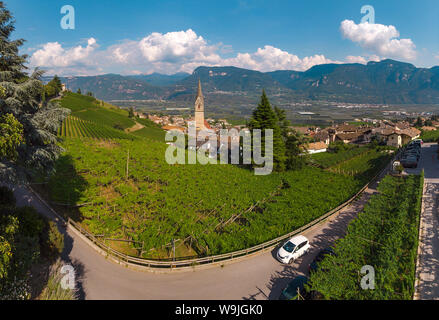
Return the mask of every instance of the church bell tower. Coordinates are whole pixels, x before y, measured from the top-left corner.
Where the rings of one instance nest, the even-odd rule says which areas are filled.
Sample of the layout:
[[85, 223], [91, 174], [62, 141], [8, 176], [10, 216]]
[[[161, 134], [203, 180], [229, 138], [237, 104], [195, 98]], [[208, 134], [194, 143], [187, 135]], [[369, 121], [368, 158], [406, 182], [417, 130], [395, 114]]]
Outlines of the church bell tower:
[[195, 115], [196, 129], [199, 130], [203, 130], [205, 129], [204, 118], [204, 98], [202, 92], [201, 83], [199, 79], [198, 84], [198, 90], [196, 99], [195, 104]]

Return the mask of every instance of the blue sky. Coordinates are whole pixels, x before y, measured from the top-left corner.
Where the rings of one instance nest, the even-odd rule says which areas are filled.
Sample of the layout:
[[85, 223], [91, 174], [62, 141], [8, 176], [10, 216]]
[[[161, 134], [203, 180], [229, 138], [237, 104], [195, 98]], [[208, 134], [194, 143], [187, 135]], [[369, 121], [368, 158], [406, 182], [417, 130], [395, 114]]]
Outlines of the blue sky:
[[[417, 66], [428, 67], [439, 64], [439, 0], [403, 1], [388, 0], [364, 1], [270, 0], [196, 1], [106, 0], [45, 0], [40, 1], [24, 0], [4, 1], [17, 19], [15, 37], [22, 37], [28, 41], [21, 51], [30, 55], [30, 67], [41, 66], [50, 72], [65, 75], [101, 74], [111, 72], [125, 74], [160, 72], [169, 74], [180, 71], [191, 72], [197, 65], [231, 65], [264, 71], [283, 69], [304, 70], [315, 64], [323, 63], [360, 62], [390, 58], [413, 63]], [[68, 4], [75, 8], [75, 30], [63, 30], [60, 25], [61, 7]], [[360, 11], [364, 5], [372, 5], [375, 11], [375, 21], [367, 26], [359, 25], [363, 16]]]

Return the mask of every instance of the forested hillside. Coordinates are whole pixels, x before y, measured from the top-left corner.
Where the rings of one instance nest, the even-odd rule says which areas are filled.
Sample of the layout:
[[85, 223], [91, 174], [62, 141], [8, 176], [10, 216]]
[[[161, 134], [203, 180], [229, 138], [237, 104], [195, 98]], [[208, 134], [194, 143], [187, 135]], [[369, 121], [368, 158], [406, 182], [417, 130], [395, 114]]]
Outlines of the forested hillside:
[[167, 76], [163, 75], [135, 76], [106, 75], [98, 76], [62, 78], [70, 90], [75, 91], [79, 88], [94, 92], [98, 98], [106, 100], [134, 100], [159, 99], [177, 101], [191, 101], [195, 95], [198, 78], [202, 81], [204, 90], [210, 104], [214, 105], [226, 99], [231, 103], [242, 103], [244, 97], [249, 101], [264, 88], [268, 94], [277, 94], [284, 99], [325, 100], [343, 102], [389, 104], [439, 104], [439, 67], [427, 68], [418, 68], [411, 64], [390, 60], [384, 60], [380, 62], [370, 62], [366, 65], [358, 64], [333, 64], [317, 65], [304, 72], [283, 70], [266, 73], [234, 67], [197, 67], [192, 74], [185, 77], [181, 74]]

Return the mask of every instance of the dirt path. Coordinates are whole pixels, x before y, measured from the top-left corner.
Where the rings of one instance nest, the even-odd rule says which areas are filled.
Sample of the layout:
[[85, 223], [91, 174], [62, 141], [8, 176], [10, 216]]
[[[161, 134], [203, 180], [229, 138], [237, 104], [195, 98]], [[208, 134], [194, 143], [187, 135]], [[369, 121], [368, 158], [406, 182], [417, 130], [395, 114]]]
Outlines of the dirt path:
[[137, 122], [135, 122], [135, 125], [130, 128], [125, 129], [126, 132], [129, 133], [137, 131], [143, 129], [145, 126]]

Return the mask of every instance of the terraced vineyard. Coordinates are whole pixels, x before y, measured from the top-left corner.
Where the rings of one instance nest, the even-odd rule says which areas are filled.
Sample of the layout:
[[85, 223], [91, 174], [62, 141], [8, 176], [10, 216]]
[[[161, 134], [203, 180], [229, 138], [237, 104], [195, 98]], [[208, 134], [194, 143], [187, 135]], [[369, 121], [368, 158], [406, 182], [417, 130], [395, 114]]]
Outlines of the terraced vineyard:
[[341, 163], [336, 166], [329, 169], [330, 171], [339, 173], [344, 174], [357, 176], [359, 179], [363, 179], [363, 181], [367, 181], [374, 176], [376, 172], [375, 168], [384, 168], [388, 163], [392, 156], [392, 152], [383, 148], [375, 148], [368, 151], [359, 156], [354, 157], [347, 161]]
[[170, 243], [175, 239], [177, 244], [176, 257], [220, 254], [253, 246], [287, 233], [308, 223], [350, 198], [376, 173], [386, 164], [390, 156], [378, 149], [359, 148], [347, 155], [337, 154], [333, 160], [326, 159], [327, 165], [347, 159], [342, 165], [356, 173], [351, 174], [313, 167], [306, 167], [300, 170], [257, 176], [252, 171], [231, 165], [170, 165], [165, 162], [165, 154], [167, 145], [163, 143], [164, 132], [149, 120], [135, 119], [145, 128], [129, 133], [113, 128], [116, 124], [132, 127], [135, 123], [123, 110], [102, 106], [93, 98], [69, 93], [61, 101], [74, 112], [64, 123], [59, 133], [64, 138], [62, 145], [68, 151], [58, 160], [56, 174], [52, 176], [47, 187], [41, 190], [61, 213], [78, 221], [92, 233], [130, 242], [118, 242], [118, 249], [132, 255], [153, 258], [169, 258]]
[[316, 164], [323, 168], [328, 168], [350, 159], [368, 152], [369, 148], [367, 147], [357, 147], [341, 152], [334, 153], [328, 152], [313, 154], [310, 156], [311, 162]]
[[82, 138], [110, 139], [128, 139], [132, 140], [136, 138], [135, 137], [120, 130], [115, 129], [104, 125], [100, 125], [91, 121], [86, 121], [81, 119], [74, 116], [70, 116], [63, 122], [62, 127], [58, 131], [59, 136], [63, 137]]
[[134, 120], [130, 119], [126, 110], [117, 109], [99, 105], [99, 102], [95, 98], [69, 92], [61, 99], [61, 106], [69, 109], [72, 111], [71, 115], [86, 121], [91, 121], [98, 124], [112, 127], [117, 126], [123, 129], [129, 128], [135, 125]]
[[147, 119], [141, 119], [137, 118], [136, 121], [146, 127], [139, 130], [132, 132], [133, 135], [137, 136], [151, 139], [156, 141], [163, 142], [165, 141], [165, 136], [166, 132], [153, 122]]
[[[51, 178], [48, 192], [53, 202], [83, 206], [69, 209], [65, 206], [58, 208], [81, 223], [91, 232], [113, 238], [132, 240], [142, 244], [144, 257], [157, 258], [168, 257], [169, 245], [173, 239], [177, 240], [177, 256], [216, 254], [228, 252], [252, 246], [277, 237], [304, 225], [345, 201], [357, 192], [365, 183], [364, 178], [334, 173], [317, 168], [307, 167], [301, 170], [282, 173], [273, 173], [267, 176], [255, 176], [252, 171], [229, 165], [168, 165], [165, 160], [166, 145], [148, 140], [114, 140], [106, 143], [91, 139], [74, 139], [66, 138], [63, 146], [69, 151], [58, 162], [56, 175]], [[370, 162], [368, 166], [362, 166], [359, 170], [377, 172], [382, 166], [370, 167], [376, 162]]]

